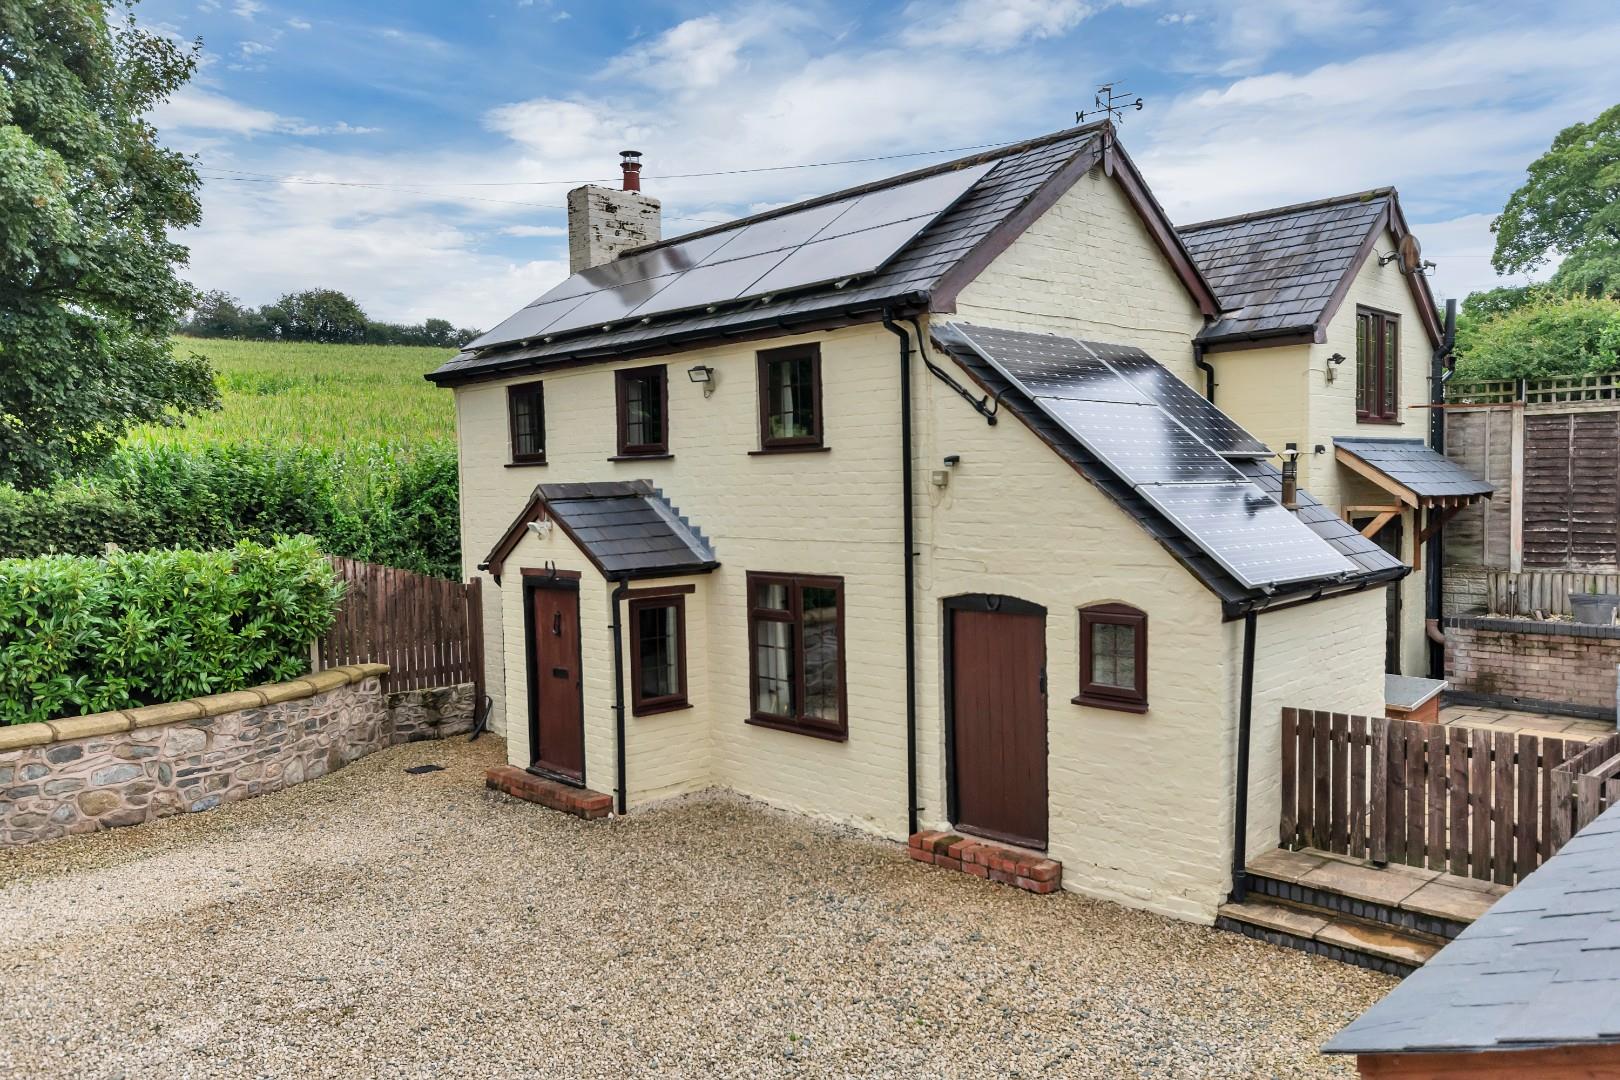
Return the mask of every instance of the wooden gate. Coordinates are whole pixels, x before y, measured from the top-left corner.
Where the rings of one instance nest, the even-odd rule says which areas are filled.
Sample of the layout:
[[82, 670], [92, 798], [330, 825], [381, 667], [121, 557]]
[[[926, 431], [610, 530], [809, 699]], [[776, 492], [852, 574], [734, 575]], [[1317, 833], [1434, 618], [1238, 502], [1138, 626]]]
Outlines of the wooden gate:
[[348, 588], [331, 629], [315, 646], [316, 669], [366, 662], [386, 663], [390, 669], [383, 681], [388, 692], [474, 683], [476, 709], [481, 709], [485, 693], [481, 596], [481, 578], [463, 583], [332, 555], [329, 560]]
[[1504, 884], [1516, 883], [1547, 859], [1577, 831], [1620, 798], [1620, 734], [1597, 743], [1518, 733], [1306, 710], [1282, 710], [1281, 844], [1290, 848], [1307, 847], [1382, 862], [1401, 863]]

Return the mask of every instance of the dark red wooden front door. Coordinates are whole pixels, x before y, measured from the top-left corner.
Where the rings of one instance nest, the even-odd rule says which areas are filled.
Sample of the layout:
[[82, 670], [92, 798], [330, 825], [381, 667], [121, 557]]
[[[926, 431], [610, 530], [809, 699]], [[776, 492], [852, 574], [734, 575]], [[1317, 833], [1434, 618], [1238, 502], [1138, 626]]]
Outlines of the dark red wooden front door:
[[1047, 847], [1047, 753], [1044, 614], [958, 609], [947, 612], [952, 620], [951, 663], [953, 818], [956, 828], [997, 840], [1037, 848]]
[[579, 611], [578, 589], [534, 587], [529, 589], [530, 617], [531, 747], [533, 767], [569, 780], [584, 782], [584, 749]]

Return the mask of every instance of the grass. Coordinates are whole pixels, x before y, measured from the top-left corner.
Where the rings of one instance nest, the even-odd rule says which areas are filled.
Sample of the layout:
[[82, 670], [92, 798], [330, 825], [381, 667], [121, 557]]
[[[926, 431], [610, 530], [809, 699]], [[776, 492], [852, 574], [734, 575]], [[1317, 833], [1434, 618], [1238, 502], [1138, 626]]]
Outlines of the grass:
[[384, 444], [405, 449], [423, 442], [451, 442], [455, 433], [452, 395], [422, 378], [453, 354], [448, 350], [416, 346], [332, 345], [176, 338], [175, 350], [202, 353], [212, 362], [223, 400], [221, 411], [188, 419], [184, 428], [145, 427], [132, 432], [128, 442], [135, 445], [176, 445], [188, 447], [249, 443], [314, 446], [332, 450], [359, 444]]

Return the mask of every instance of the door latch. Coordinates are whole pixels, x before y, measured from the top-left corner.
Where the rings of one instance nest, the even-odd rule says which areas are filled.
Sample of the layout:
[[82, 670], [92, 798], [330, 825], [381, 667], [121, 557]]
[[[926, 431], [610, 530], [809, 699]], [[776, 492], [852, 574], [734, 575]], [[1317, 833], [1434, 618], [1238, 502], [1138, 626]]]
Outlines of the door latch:
[[554, 636], [562, 636], [562, 617], [560, 612], [554, 612], [552, 628], [552, 632]]

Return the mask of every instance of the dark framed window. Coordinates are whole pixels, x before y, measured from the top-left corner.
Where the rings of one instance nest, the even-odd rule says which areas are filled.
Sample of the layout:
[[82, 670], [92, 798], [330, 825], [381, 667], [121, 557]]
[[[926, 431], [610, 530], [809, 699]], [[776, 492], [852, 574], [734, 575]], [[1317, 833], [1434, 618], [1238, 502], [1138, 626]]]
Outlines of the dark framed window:
[[847, 701], [845, 685], [843, 582], [841, 578], [749, 572], [748, 577], [751, 723], [827, 738], [840, 739], [847, 737]]
[[546, 459], [545, 418], [543, 383], [533, 382], [508, 387], [511, 457], [512, 463], [544, 463]]
[[1147, 617], [1145, 612], [1126, 604], [1098, 604], [1080, 609], [1080, 693], [1073, 699], [1074, 703], [1144, 713], [1147, 709]]
[[823, 445], [821, 376], [819, 346], [803, 345], [758, 352], [758, 387], [760, 411], [760, 442], [763, 450], [817, 449]]
[[632, 639], [631, 689], [633, 714], [639, 716], [687, 707], [684, 595], [662, 595], [645, 598], [632, 598], [628, 603], [628, 618]]
[[630, 369], [616, 371], [618, 452], [619, 456], [640, 456], [668, 454], [667, 370], [664, 365]]
[[1356, 377], [1357, 375], [1357, 419], [1371, 421], [1398, 421], [1399, 351], [1399, 317], [1394, 314], [1358, 307], [1357, 314]]

